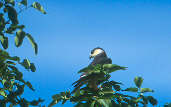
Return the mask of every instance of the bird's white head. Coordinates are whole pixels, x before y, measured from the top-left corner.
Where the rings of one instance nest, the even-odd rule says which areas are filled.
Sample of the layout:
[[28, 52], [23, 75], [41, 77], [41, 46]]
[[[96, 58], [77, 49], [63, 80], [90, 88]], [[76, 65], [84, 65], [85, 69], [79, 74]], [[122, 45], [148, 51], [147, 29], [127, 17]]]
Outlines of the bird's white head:
[[90, 59], [93, 58], [98, 55], [105, 52], [102, 48], [98, 47], [96, 48], [95, 48], [91, 51], [90, 58]]

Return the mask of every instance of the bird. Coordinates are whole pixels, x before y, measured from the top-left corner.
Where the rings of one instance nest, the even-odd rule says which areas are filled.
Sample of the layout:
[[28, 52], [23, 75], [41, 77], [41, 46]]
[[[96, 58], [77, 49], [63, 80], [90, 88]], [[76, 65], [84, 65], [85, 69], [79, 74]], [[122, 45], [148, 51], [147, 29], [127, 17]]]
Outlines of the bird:
[[90, 65], [103, 64], [111, 64], [112, 62], [113, 61], [109, 58], [108, 58], [106, 53], [105, 50], [99, 47], [95, 48], [91, 51], [90, 57], [89, 55], [90, 60], [91, 58], [95, 58], [94, 59]]
[[[92, 88], [96, 90], [98, 89], [97, 82], [98, 81], [94, 79], [97, 78], [98, 75], [97, 74], [89, 73], [93, 71], [94, 70], [88, 70], [84, 72], [83, 72], [79, 79], [80, 80], [78, 80], [75, 82], [73, 84], [75, 88], [72, 92], [72, 93], [76, 92], [77, 88], [78, 89], [85, 84], [88, 83], [88, 87]], [[91, 51], [89, 58], [89, 59], [93, 59], [93, 61], [89, 64], [87, 68], [91, 67], [92, 66], [107, 64], [112, 64], [112, 60], [109, 58], [108, 58], [106, 53], [104, 49], [99, 47], [97, 47], [92, 50]]]
[[[93, 65], [94, 66], [98, 64], [102, 65], [105, 64], [112, 64], [112, 60], [109, 58], [108, 58], [106, 53], [104, 49], [99, 47], [97, 47], [92, 50], [91, 51], [89, 58], [90, 59], [94, 58], [93, 59], [93, 61], [88, 65], [91, 66]], [[84, 72], [80, 77], [82, 77], [87, 76], [88, 72]]]

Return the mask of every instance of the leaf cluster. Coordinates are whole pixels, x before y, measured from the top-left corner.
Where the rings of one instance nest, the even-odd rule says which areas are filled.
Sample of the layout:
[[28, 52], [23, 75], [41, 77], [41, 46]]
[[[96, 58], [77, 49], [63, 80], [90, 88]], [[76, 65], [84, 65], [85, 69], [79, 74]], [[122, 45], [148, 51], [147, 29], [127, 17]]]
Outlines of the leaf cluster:
[[46, 14], [46, 13], [43, 8], [38, 2], [34, 2], [30, 5], [29, 6], [28, 0], [1, 0], [0, 3], [0, 40], [2, 48], [0, 48], [0, 98], [1, 96], [0, 103], [0, 107], [5, 107], [8, 105], [11, 107], [18, 105], [22, 107], [34, 106], [38, 106], [43, 100], [39, 98], [38, 100], [28, 101], [26, 98], [22, 97], [23, 94], [26, 87], [30, 88], [33, 92], [35, 90], [30, 82], [23, 79], [23, 73], [17, 68], [21, 66], [25, 68], [26, 70], [34, 72], [36, 71], [36, 68], [34, 64], [27, 59], [21, 60], [20, 57], [16, 56], [12, 56], [6, 51], [4, 50], [8, 49], [9, 45], [8, 39], [12, 37], [15, 38], [15, 46], [19, 48], [22, 44], [25, 37], [27, 37], [31, 44], [34, 49], [36, 55], [38, 52], [38, 48], [37, 44], [33, 38], [30, 33], [25, 32], [25, 25], [20, 24], [18, 17], [20, 13], [29, 8], [34, 8], [38, 10], [44, 14]]
[[34, 2], [30, 5], [28, 5], [28, 1], [26, 0], [1, 0], [0, 3], [0, 36], [0, 41], [4, 49], [7, 49], [9, 44], [8, 41], [8, 37], [9, 35], [13, 35], [15, 38], [15, 45], [16, 47], [20, 47], [21, 46], [24, 39], [26, 37], [28, 38], [32, 46], [33, 47], [36, 54], [38, 53], [38, 48], [37, 44], [31, 35], [31, 34], [28, 33], [24, 31], [25, 25], [21, 25], [19, 22], [18, 15], [25, 10], [26, 10], [31, 7], [36, 9], [37, 10], [38, 10], [44, 14], [46, 14], [46, 13], [42, 6], [38, 2]]
[[[121, 86], [123, 85], [122, 83], [111, 80], [110, 79], [111, 76], [110, 73], [120, 70], [126, 70], [127, 67], [120, 66], [115, 64], [105, 64], [101, 65], [100, 64], [96, 65], [90, 65], [87, 67], [79, 71], [78, 73], [86, 74], [86, 76], [81, 77], [81, 78], [73, 83], [74, 88], [72, 92], [69, 91], [60, 93], [53, 96], [53, 100], [49, 106], [50, 107], [60, 102], [62, 102], [63, 105], [67, 100], [75, 104], [75, 107], [135, 107], [142, 106], [146, 107], [149, 103], [153, 105], [157, 105], [157, 100], [151, 96], [144, 96], [143, 94], [147, 92], [152, 92], [154, 91], [149, 88], [141, 88], [142, 82], [143, 82], [143, 78], [139, 77], [135, 77], [134, 82], [136, 87], [131, 87], [126, 89], [122, 89]], [[125, 92], [134, 92], [138, 94], [138, 96], [137, 97], [129, 95], [130, 94], [125, 94]]]

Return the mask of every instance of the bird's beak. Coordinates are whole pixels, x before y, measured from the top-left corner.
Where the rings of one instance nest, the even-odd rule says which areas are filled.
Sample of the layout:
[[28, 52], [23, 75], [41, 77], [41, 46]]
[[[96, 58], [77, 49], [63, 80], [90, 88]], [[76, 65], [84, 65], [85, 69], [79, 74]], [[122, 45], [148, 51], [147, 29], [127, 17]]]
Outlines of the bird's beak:
[[89, 57], [89, 59], [93, 58], [92, 53]]

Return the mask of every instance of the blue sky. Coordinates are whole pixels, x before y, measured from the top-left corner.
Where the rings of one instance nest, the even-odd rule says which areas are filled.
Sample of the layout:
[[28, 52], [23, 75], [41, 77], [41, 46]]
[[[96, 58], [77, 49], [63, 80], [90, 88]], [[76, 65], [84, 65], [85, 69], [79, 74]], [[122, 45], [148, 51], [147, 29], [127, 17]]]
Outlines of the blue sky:
[[[160, 104], [171, 101], [171, 96], [168, 94], [171, 93], [170, 79], [171, 71], [170, 69], [171, 65], [171, 13], [171, 1], [167, 0], [126, 0], [122, 1], [118, 0], [71, 0], [39, 0], [42, 4], [47, 12], [47, 15], [43, 15], [37, 11], [31, 9], [20, 15], [21, 22], [27, 26], [26, 31], [30, 32], [33, 35], [39, 46], [39, 52], [37, 56], [34, 53], [29, 42], [25, 39], [23, 46], [19, 48], [15, 48], [11, 44], [9, 51], [14, 55], [19, 55], [24, 58], [27, 57], [37, 65], [37, 73], [24, 72], [26, 80], [30, 80], [36, 89], [34, 93], [26, 89], [26, 95], [30, 99], [39, 97], [39, 96], [45, 99], [45, 103], [50, 103], [52, 95], [72, 88], [71, 84], [80, 77], [76, 72], [85, 67], [91, 62], [88, 58], [91, 49], [99, 46], [105, 49], [109, 57], [112, 58], [114, 64], [116, 64], [128, 67], [129, 70], [112, 73], [112, 79], [123, 83], [125, 88], [126, 87], [134, 86], [133, 82], [134, 76], [142, 76], [144, 79], [143, 87], [147, 87], [155, 90], [155, 93], [151, 94], [157, 98]], [[72, 106], [68, 104], [63, 107]], [[13, 43], [12, 39], [10, 43]]]

